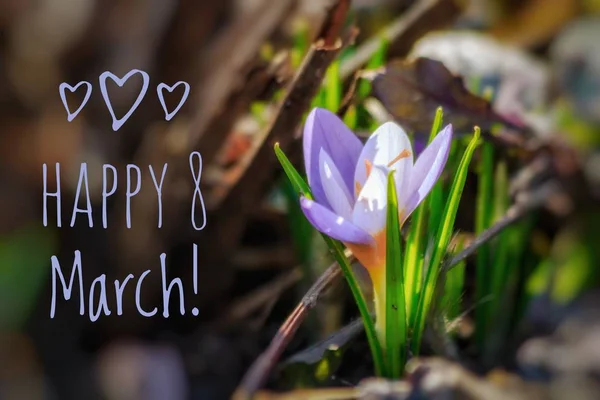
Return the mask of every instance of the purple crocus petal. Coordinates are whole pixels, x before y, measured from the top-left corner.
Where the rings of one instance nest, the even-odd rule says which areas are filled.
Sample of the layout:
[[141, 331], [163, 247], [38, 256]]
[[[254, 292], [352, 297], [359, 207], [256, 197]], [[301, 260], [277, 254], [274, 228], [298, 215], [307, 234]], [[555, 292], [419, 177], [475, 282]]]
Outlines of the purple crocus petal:
[[421, 134], [417, 135], [415, 133], [413, 146], [414, 154], [414, 155], [418, 157], [426, 147], [427, 143], [427, 137]]
[[363, 146], [360, 140], [343, 122], [337, 115], [325, 109], [315, 108], [309, 114], [305, 124], [303, 138], [303, 149], [308, 182], [315, 199], [321, 204], [329, 206], [321, 181], [319, 167], [319, 155], [322, 148], [329, 155], [339, 171], [350, 193], [354, 190], [353, 186], [354, 170]]
[[354, 198], [348, 190], [339, 171], [325, 150], [321, 148], [319, 160], [320, 174], [321, 181], [326, 197], [333, 212], [338, 215], [346, 219], [351, 219], [352, 213], [352, 205], [354, 202]]
[[301, 208], [309, 222], [319, 231], [335, 239], [343, 242], [359, 244], [369, 244], [373, 243], [373, 238], [365, 231], [342, 217], [335, 214], [325, 207], [317, 203], [302, 196], [300, 199]]
[[411, 144], [409, 139], [404, 130], [398, 125], [392, 122], [386, 122], [378, 128], [375, 131], [368, 139], [360, 155], [359, 161], [357, 165], [354, 177], [359, 187], [363, 186], [367, 179], [367, 173], [366, 160], [373, 165], [396, 170], [395, 176], [396, 180], [397, 191], [401, 192], [408, 189], [408, 184], [403, 184], [407, 169], [411, 167], [413, 163], [413, 157]]
[[373, 236], [384, 231], [386, 224], [387, 202], [387, 182], [388, 170], [384, 167], [374, 166], [359, 195], [354, 206], [352, 221], [358, 226]]
[[446, 164], [450, 149], [453, 132], [452, 126], [450, 123], [440, 132], [418, 158], [413, 168], [406, 200], [404, 203], [404, 218], [408, 217], [427, 195], [433, 187], [439, 178]]

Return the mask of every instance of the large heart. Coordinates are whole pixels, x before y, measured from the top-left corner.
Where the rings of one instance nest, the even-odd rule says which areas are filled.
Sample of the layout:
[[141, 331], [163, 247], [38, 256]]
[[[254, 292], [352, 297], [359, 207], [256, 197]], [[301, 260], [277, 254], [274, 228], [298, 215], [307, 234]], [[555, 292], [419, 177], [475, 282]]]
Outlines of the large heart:
[[[112, 125], [113, 130], [116, 131], [126, 122], [140, 104], [146, 93], [149, 85], [149, 77], [147, 73], [137, 69], [133, 69], [122, 78], [119, 78], [110, 72], [106, 71], [100, 75], [99, 80], [102, 95], [112, 117], [113, 122]], [[127, 113], [122, 118], [117, 119], [110, 101], [106, 85], [106, 79], [110, 78], [121, 88], [129, 78], [138, 72], [142, 77], [143, 81], [143, 85], [139, 94], [136, 100]]]
[[[60, 97], [67, 113], [67, 120], [70, 122], [79, 114], [88, 101], [91, 95], [92, 89], [92, 84], [86, 81], [81, 81], [73, 87], [65, 82], [61, 83], [59, 86], [59, 91]], [[81, 104], [77, 110], [73, 113], [70, 112], [67, 102], [66, 98], [65, 89], [69, 89], [71, 93], [75, 92], [81, 85], [86, 85], [87, 90], [84, 98]]]
[[[186, 101], [190, 91], [190, 86], [187, 82], [179, 81], [173, 85], [169, 86], [164, 83], [160, 83], [157, 87], [157, 94], [162, 107], [165, 113], [165, 117], [166, 121], [170, 121], [173, 117], [180, 109]], [[167, 110], [163, 94], [163, 90], [167, 89], [171, 94], [178, 85], [184, 85], [184, 93], [178, 105], [170, 114]]]

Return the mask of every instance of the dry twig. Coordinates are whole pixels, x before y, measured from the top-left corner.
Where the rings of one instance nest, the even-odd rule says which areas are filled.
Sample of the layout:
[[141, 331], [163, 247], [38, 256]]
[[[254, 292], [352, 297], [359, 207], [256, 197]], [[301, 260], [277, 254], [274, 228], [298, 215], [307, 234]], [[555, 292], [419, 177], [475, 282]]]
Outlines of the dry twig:
[[339, 38], [335, 47], [328, 47], [323, 44], [328, 40], [321, 38], [312, 46], [292, 81], [287, 88], [285, 97], [279, 106], [274, 119], [270, 126], [258, 136], [239, 162], [232, 186], [218, 188], [220, 192], [212, 193], [213, 207], [217, 204], [219, 211], [214, 224], [216, 231], [213, 237], [219, 242], [211, 246], [218, 245], [223, 255], [229, 255], [238, 242], [246, 221], [271, 185], [273, 176], [278, 169], [278, 164], [272, 148], [273, 143], [278, 142], [282, 150], [286, 151], [293, 142], [293, 135], [310, 103], [318, 91], [327, 68], [339, 53], [343, 45], [354, 39], [354, 31], [343, 43]]
[[534, 210], [544, 206], [553, 195], [559, 193], [560, 187], [557, 182], [552, 181], [542, 185], [531, 194], [525, 194], [521, 202], [517, 203], [507, 210], [506, 214], [497, 222], [478, 236], [464, 249], [453, 257], [448, 259], [447, 263], [441, 269], [447, 271], [472, 254], [482, 245], [486, 243], [509, 226], [513, 224]]
[[260, 387], [266, 380], [269, 373], [281, 355], [287, 345], [292, 338], [306, 316], [309, 310], [315, 307], [318, 299], [330, 286], [342, 276], [342, 272], [337, 263], [333, 263], [312, 286], [302, 299], [298, 305], [282, 325], [268, 347], [252, 365], [242, 380], [233, 398], [237, 400], [246, 399], [250, 398]]

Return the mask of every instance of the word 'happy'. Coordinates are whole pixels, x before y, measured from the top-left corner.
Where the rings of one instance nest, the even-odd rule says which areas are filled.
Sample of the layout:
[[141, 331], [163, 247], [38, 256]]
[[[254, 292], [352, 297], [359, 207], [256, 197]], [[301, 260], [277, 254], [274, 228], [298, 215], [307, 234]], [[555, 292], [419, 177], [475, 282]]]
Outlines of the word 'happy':
[[[190, 216], [192, 225], [195, 230], [202, 230], [206, 225], [206, 212], [200, 186], [202, 167], [202, 159], [199, 152], [192, 152], [189, 159], [191, 173], [195, 187]], [[81, 163], [78, 181], [70, 223], [70, 227], [74, 227], [78, 214], [87, 214], [88, 225], [91, 229], [94, 225], [93, 212], [90, 196], [87, 163]], [[48, 190], [48, 166], [44, 163], [42, 167], [43, 187], [43, 226], [48, 227], [48, 201], [50, 197], [56, 198], [56, 227], [62, 227], [61, 204], [61, 174], [60, 163], [55, 163], [56, 185], [56, 190], [52, 192]], [[104, 164], [102, 168], [102, 227], [107, 230], [108, 224], [107, 206], [109, 198], [117, 192], [118, 173], [117, 168], [110, 164]], [[142, 177], [142, 171], [136, 164], [127, 164], [126, 169], [126, 227], [131, 229], [131, 199], [141, 191]], [[162, 228], [162, 188], [168, 167], [168, 163], [164, 163], [160, 176], [151, 164], [147, 166], [152, 179], [154, 188], [157, 194], [158, 228]], [[202, 216], [200, 225], [197, 223], [196, 210], [197, 200], [201, 209]], [[194, 168], [194, 161], [197, 157], [199, 164], [198, 168]], [[85, 202], [85, 207], [79, 206], [82, 198]]]

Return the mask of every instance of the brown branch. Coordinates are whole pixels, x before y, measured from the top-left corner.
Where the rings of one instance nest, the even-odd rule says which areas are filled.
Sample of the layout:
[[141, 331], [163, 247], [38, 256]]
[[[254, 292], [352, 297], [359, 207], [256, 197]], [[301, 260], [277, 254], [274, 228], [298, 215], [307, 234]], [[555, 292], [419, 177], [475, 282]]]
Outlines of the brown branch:
[[[271, 184], [274, 172], [279, 170], [277, 161], [272, 149], [273, 143], [278, 142], [282, 150], [287, 151], [294, 140], [294, 134], [312, 100], [318, 91], [327, 68], [339, 53], [343, 43], [340, 39], [335, 47], [324, 46], [324, 40], [320, 39], [311, 48], [287, 90], [285, 97], [276, 112], [276, 116], [269, 128], [262, 132], [240, 161], [232, 180], [235, 183], [231, 186], [219, 188], [220, 192], [211, 192], [210, 207], [221, 211], [217, 218], [215, 237], [224, 254], [230, 254], [230, 250], [237, 244], [247, 216], [251, 214]], [[354, 38], [350, 37], [345, 43]]]
[[322, 28], [318, 36], [319, 38], [323, 38], [325, 46], [334, 46], [344, 24], [346, 16], [350, 6], [350, 0], [340, 0], [333, 4], [332, 4]]
[[473, 254], [482, 245], [486, 243], [509, 226], [515, 223], [533, 210], [543, 207], [550, 200], [552, 196], [558, 194], [561, 188], [556, 182], [552, 181], [547, 183], [536, 189], [533, 193], [525, 194], [522, 200], [508, 209], [506, 213], [499, 221], [476, 237], [470, 244], [470, 245], [448, 260], [442, 267], [442, 271], [446, 272], [463, 260]]
[[390, 42], [390, 52], [396, 56], [404, 56], [418, 39], [430, 31], [438, 29], [451, 22], [460, 14], [460, 8], [455, 0], [418, 0], [413, 6], [388, 26], [381, 33], [367, 40], [359, 47], [354, 55], [340, 64], [340, 75], [344, 80], [348, 78], [356, 71], [365, 65], [369, 60], [379, 49], [382, 37]]
[[[188, 139], [188, 145], [202, 153], [204, 164], [209, 165], [224, 142], [236, 118], [229, 106], [229, 101], [235, 98], [236, 91], [248, 93], [246, 87], [248, 82], [247, 78], [257, 57], [260, 47], [271, 34], [280, 26], [281, 22], [290, 11], [294, 0], [282, 0], [275, 2], [267, 2], [250, 16], [241, 16], [226, 33], [216, 43], [213, 51], [206, 56], [207, 64], [210, 68], [203, 77], [198, 86], [202, 88], [197, 103], [197, 110]], [[252, 95], [247, 95], [246, 108], [241, 105], [236, 108], [236, 112], [244, 111], [253, 99]]]
[[354, 75], [343, 98], [342, 99], [341, 104], [339, 108], [336, 113], [340, 118], [343, 118], [350, 107], [354, 103], [359, 80], [362, 78], [359, 70]]
[[364, 330], [364, 321], [359, 317], [330, 335], [325, 339], [291, 356], [284, 362], [284, 366], [292, 364], [302, 363], [311, 365], [315, 365], [322, 360], [326, 353], [333, 348], [339, 349], [343, 347], [360, 333]]
[[268, 377], [269, 373], [298, 329], [305, 318], [309, 310], [315, 307], [319, 298], [324, 292], [328, 288], [342, 276], [342, 272], [337, 263], [334, 263], [326, 270], [307, 292], [294, 310], [282, 325], [266, 350], [257, 358], [243, 378], [233, 397], [236, 400], [249, 399], [264, 383]]
[[[326, 47], [323, 40], [319, 40], [310, 50], [295, 77], [288, 88], [286, 96], [280, 104], [274, 120], [267, 129], [257, 134], [253, 141], [251, 148], [247, 150], [235, 168], [235, 172], [228, 178], [235, 184], [221, 188], [221, 193], [215, 192], [210, 207], [219, 208], [221, 201], [225, 202], [235, 196], [242, 186], [251, 186], [254, 192], [260, 186], [256, 184], [269, 176], [269, 172], [274, 169], [265, 167], [270, 161], [276, 161], [272, 149], [272, 143], [279, 142], [282, 149], [287, 149], [293, 138], [293, 133], [301, 121], [303, 115], [319, 88], [327, 67], [335, 58], [341, 48], [341, 42], [334, 47]], [[247, 199], [248, 191], [244, 187], [244, 195]]]

